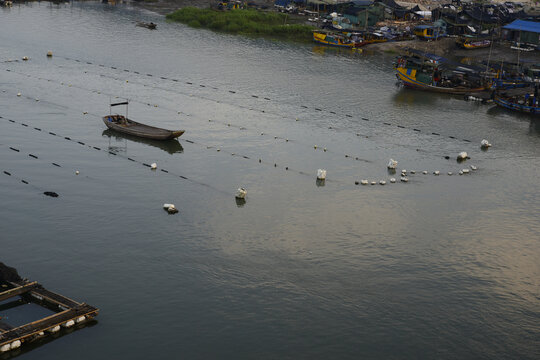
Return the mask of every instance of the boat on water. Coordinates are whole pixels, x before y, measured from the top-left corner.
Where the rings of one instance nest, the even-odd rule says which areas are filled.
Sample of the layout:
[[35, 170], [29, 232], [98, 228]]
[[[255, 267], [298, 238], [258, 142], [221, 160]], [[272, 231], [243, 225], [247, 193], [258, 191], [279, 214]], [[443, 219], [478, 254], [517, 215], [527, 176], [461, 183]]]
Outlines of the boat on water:
[[434, 92], [461, 95], [486, 91], [491, 87], [485, 77], [481, 76], [481, 69], [473, 66], [453, 62], [445, 58], [432, 54], [409, 48], [405, 50], [409, 53], [398, 58], [396, 65], [396, 77], [405, 87]]
[[514, 91], [495, 92], [493, 100], [496, 105], [514, 111], [536, 115], [540, 115], [540, 100], [538, 94], [538, 84], [536, 84], [532, 93], [530, 88], [528, 89], [514, 89]]
[[339, 47], [351, 48], [358, 47], [362, 43], [362, 39], [339, 34], [319, 31], [313, 31], [313, 40], [318, 43], [330, 46]]
[[[115, 114], [110, 114], [103, 117], [103, 121], [109, 129], [126, 134], [143, 138], [158, 140], [168, 140], [177, 138], [185, 132], [184, 130], [169, 130], [151, 126], [136, 122], [127, 118], [127, 110], [126, 111], [126, 116]], [[120, 105], [126, 105], [126, 109], [127, 109], [128, 101], [118, 103], [110, 104], [111, 108]]]
[[137, 26], [142, 27], [143, 27], [147, 28], [151, 30], [155, 30], [157, 27], [158, 26], [154, 23], [152, 22], [146, 23], [148, 22], [143, 22], [139, 21], [138, 23], [137, 21]]
[[470, 50], [473, 49], [482, 48], [486, 48], [490, 46], [491, 44], [491, 40], [487, 38], [480, 38], [468, 35], [463, 35], [456, 40], [456, 45], [462, 48]]

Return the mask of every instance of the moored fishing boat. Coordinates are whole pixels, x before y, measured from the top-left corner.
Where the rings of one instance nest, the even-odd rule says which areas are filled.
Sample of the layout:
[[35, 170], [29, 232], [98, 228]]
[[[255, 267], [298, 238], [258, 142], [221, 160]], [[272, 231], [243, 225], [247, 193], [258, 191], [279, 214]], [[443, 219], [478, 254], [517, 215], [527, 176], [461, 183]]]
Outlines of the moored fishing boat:
[[345, 35], [330, 33], [319, 31], [313, 31], [313, 40], [318, 43], [330, 46], [350, 48], [357, 47], [361, 43], [361, 39], [354, 39]]
[[540, 115], [540, 100], [538, 94], [538, 85], [537, 84], [533, 92], [528, 89], [517, 89], [513, 92], [498, 92], [494, 94], [494, 103], [499, 106], [509, 110], [537, 115]]
[[452, 62], [442, 57], [412, 49], [406, 49], [410, 55], [405, 55], [398, 58], [396, 66], [396, 76], [404, 86], [410, 88], [435, 92], [460, 95], [471, 93], [477, 93], [485, 91], [489, 89], [489, 85], [485, 79], [480, 74], [480, 69], [466, 65]]
[[[151, 126], [136, 122], [127, 118], [127, 110], [126, 112], [126, 116], [115, 114], [110, 114], [103, 117], [102, 120], [109, 129], [134, 136], [150, 139], [159, 140], [168, 140], [176, 138], [182, 135], [186, 131], [182, 130], [169, 130]], [[121, 105], [128, 105], [128, 101], [124, 102], [111, 104], [110, 107]]]
[[462, 48], [470, 50], [470, 49], [485, 48], [490, 46], [491, 44], [491, 40], [487, 38], [480, 38], [467, 35], [466, 35], [459, 37], [456, 41], [456, 45], [457, 45]]

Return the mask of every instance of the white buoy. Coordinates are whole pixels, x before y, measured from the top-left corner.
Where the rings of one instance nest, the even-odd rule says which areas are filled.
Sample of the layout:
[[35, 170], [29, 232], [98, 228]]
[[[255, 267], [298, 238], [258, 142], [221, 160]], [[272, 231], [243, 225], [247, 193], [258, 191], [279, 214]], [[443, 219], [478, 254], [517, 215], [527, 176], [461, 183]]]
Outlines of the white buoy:
[[150, 166], [152, 170], [156, 170], [157, 168], [157, 164], [156, 163], [152, 163]]
[[327, 172], [326, 170], [322, 169], [318, 169], [317, 174], [317, 179], [320, 180], [325, 180]]
[[29, 58], [27, 56], [23, 56], [22, 59], [23, 61], [27, 61]]
[[397, 182], [396, 181], [396, 179], [394, 178], [390, 178], [390, 182], [393, 183]]
[[459, 173], [459, 175], [463, 175], [463, 171], [460, 170]]
[[21, 95], [20, 91], [19, 93], [18, 91], [17, 96], [20, 97]]
[[86, 320], [86, 317], [85, 316], [81, 316], [77, 318], [76, 321], [78, 323], [80, 323]]
[[60, 326], [58, 325], [54, 327], [49, 330], [53, 333], [60, 331], [58, 330], [60, 330]]
[[67, 321], [64, 325], [67, 329], [68, 328], [74, 325], [76, 323], [72, 320]]
[[467, 174], [471, 171], [469, 169], [462, 169], [463, 174]]
[[452, 176], [453, 174], [451, 171], [447, 173], [449, 176]]
[[247, 192], [244, 188], [240, 187], [242, 188], [238, 188], [235, 197], [238, 199], [245, 199]]
[[475, 171], [476, 169], [477, 171], [477, 167], [474, 165], [470, 165], [471, 170]]
[[39, 331], [38, 336], [43, 336], [46, 334], [44, 332], [40, 332]]
[[481, 142], [481, 148], [486, 149], [492, 146], [490, 142], [489, 144], [489, 141], [485, 139], [484, 138]]
[[378, 183], [376, 181], [372, 181], [371, 184], [371, 185], [375, 185]]
[[407, 174], [407, 170], [406, 169], [402, 169], [401, 172], [403, 174]]
[[427, 175], [428, 172], [424, 170], [422, 173], [422, 174]]
[[6, 352], [10, 350], [11, 349], [9, 344], [6, 344], [1, 347], [0, 348], [0, 353]]
[[76, 175], [79, 175], [80, 172], [77, 170], [75, 172]]
[[460, 161], [466, 160], [468, 156], [467, 152], [463, 151], [464, 152], [460, 152], [457, 157], [457, 160]]
[[368, 180], [364, 179], [362, 179], [361, 182], [362, 185], [368, 185], [369, 184]]
[[382, 180], [380, 180], [379, 183], [381, 185], [385, 185], [386, 183], [386, 181]]
[[167, 203], [163, 205], [163, 208], [170, 214], [174, 214], [178, 212], [178, 211], [174, 204], [169, 204]]
[[52, 57], [53, 55], [52, 51], [48, 51], [47, 53], [47, 57]]
[[398, 163], [399, 162], [393, 159], [391, 157], [387, 166], [389, 170], [390, 169], [396, 169]]
[[414, 174], [417, 172], [415, 170], [411, 170], [410, 173], [410, 174]]
[[11, 350], [19, 348], [21, 346], [21, 342], [20, 340], [16, 340], [14, 341], [10, 344], [10, 348], [13, 349]]
[[403, 182], [408, 182], [409, 181], [407, 177], [402, 177], [399, 179]]
[[437, 176], [440, 174], [440, 171], [436, 170], [438, 171], [434, 171], [433, 174]]

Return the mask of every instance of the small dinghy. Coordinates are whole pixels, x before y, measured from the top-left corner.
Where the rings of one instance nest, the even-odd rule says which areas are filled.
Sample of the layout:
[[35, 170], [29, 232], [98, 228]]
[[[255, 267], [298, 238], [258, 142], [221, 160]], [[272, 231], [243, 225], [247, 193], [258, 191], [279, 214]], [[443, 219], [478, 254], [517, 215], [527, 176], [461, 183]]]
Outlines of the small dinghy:
[[137, 26], [142, 27], [143, 27], [147, 28], [151, 30], [155, 30], [157, 27], [157, 25], [156, 24], [152, 22], [148, 23], [144, 22], [137, 22]]
[[126, 116], [116, 114], [114, 115], [111, 114], [103, 117], [103, 121], [108, 128], [119, 132], [139, 137], [157, 140], [168, 140], [176, 138], [182, 135], [186, 131], [182, 130], [169, 130], [151, 126], [136, 122], [127, 118], [127, 109], [128, 101], [125, 102], [110, 104], [111, 107], [121, 105], [126, 105]]

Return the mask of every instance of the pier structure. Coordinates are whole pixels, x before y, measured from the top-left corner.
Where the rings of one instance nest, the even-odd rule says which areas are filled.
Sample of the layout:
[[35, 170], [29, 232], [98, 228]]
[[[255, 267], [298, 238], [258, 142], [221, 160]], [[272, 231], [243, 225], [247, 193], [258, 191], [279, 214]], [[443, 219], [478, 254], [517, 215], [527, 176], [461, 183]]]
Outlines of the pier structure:
[[69, 328], [77, 324], [87, 322], [98, 315], [99, 309], [85, 303], [80, 303], [64, 296], [50, 291], [46, 289], [38, 283], [21, 280], [22, 281], [10, 282], [11, 288], [0, 293], [0, 302], [19, 296], [29, 302], [35, 303], [56, 312], [54, 314], [21, 326], [14, 327], [0, 319], [0, 354], [5, 353], [19, 348], [23, 345], [51, 334], [56, 333], [62, 328]]

